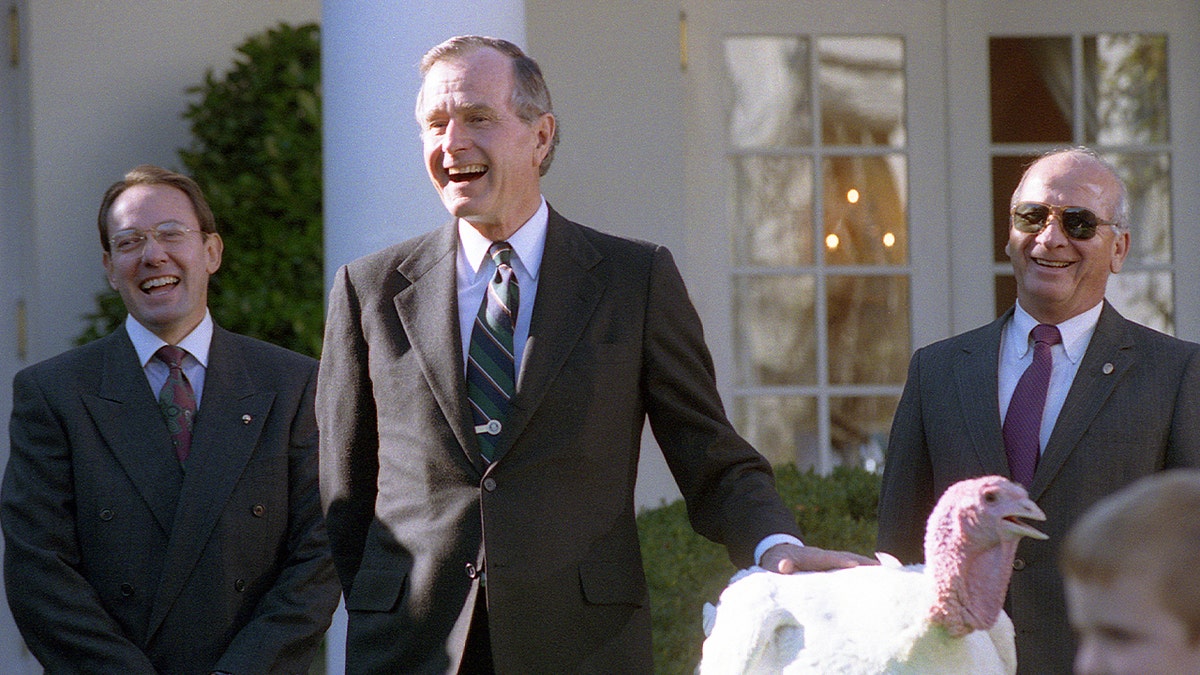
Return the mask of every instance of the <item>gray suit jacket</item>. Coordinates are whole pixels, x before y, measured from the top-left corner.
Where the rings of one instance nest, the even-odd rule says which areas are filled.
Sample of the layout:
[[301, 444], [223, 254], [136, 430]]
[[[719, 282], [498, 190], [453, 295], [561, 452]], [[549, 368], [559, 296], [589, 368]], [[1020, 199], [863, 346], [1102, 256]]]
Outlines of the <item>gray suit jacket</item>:
[[312, 359], [216, 327], [186, 474], [175, 459], [166, 426], [124, 327], [108, 336], [21, 371], [14, 380], [14, 407], [10, 428], [12, 447], [0, 498], [0, 516], [5, 538], [4, 577], [10, 607], [28, 646], [50, 673], [305, 673], [338, 601], [339, 589], [329, 555], [317, 491], [317, 434], [313, 411], [316, 365]]
[[[1169, 467], [1200, 466], [1200, 345], [1172, 338], [1123, 318], [1106, 301], [1096, 329], [1037, 468], [1029, 493], [1048, 516], [1041, 529], [1049, 535], [1049, 541], [1023, 539], [1019, 547], [1006, 607], [1016, 626], [1019, 672], [1038, 675], [1070, 672], [1074, 649], [1057, 562], [1057, 550], [1073, 522], [1097, 500], [1141, 476]], [[878, 548], [908, 562], [922, 561], [925, 521], [941, 493], [954, 482], [983, 474], [1009, 475], [999, 416], [997, 375], [1001, 331], [1011, 311], [991, 324], [918, 350], [912, 358], [905, 388], [892, 427], [880, 501]]]
[[649, 611], [636, 527], [633, 495], [642, 429], [647, 416], [685, 498], [696, 531], [727, 546], [737, 565], [748, 565], [757, 541], [771, 532], [797, 533], [793, 515], [779, 502], [769, 464], [733, 431], [722, 410], [700, 324], [670, 254], [662, 247], [610, 236], [567, 221], [551, 210], [538, 291], [511, 416], [500, 435], [496, 461], [485, 467], [469, 417], [455, 287], [457, 230], [454, 224], [362, 259], [339, 271], [331, 297], [317, 398], [322, 437], [321, 480], [335, 562], [348, 596], [348, 673], [455, 672], [478, 594], [485, 591], [495, 662], [500, 673], [639, 673], [651, 671]]

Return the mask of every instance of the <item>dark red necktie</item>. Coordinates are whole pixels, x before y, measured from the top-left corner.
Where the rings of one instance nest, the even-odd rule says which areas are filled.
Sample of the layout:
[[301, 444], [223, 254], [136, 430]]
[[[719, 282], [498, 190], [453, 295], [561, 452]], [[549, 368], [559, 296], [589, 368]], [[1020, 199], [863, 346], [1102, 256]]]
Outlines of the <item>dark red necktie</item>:
[[182, 362], [186, 352], [181, 348], [166, 344], [156, 352], [155, 357], [169, 366], [169, 375], [159, 393], [158, 400], [169, 430], [178, 460], [182, 463], [186, 461], [190, 450], [192, 426], [196, 408], [196, 403], [193, 390], [182, 370]]
[[1040, 432], [1050, 376], [1052, 369], [1052, 346], [1061, 342], [1061, 336], [1056, 326], [1049, 324], [1040, 324], [1031, 330], [1034, 354], [1032, 362], [1020, 379], [1013, 393], [1003, 425], [1003, 436], [1011, 475], [1014, 480], [1026, 486], [1030, 486], [1040, 455]]

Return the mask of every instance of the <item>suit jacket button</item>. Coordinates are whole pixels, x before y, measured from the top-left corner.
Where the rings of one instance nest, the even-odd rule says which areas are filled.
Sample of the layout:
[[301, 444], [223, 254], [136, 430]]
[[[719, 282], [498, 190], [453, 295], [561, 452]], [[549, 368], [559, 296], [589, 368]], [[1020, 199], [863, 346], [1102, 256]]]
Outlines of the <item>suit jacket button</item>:
[[252, 508], [252, 514], [256, 517], [263, 517], [266, 512], [266, 507], [261, 504], [255, 504]]
[[470, 579], [475, 579], [478, 575], [478, 571], [476, 567], [473, 563], [468, 562], [465, 566], [466, 571], [467, 575]]
[[1026, 565], [1025, 561], [1020, 558], [1014, 558], [1012, 565], [1013, 569], [1017, 571], [1025, 569]]
[[134, 592], [134, 588], [131, 584], [127, 583], [121, 583], [119, 587], [120, 594], [124, 597], [129, 597], [133, 596]]
[[99, 518], [103, 521], [110, 521], [114, 518], [115, 514], [114, 510], [106, 508], [99, 511]]
[[240, 593], [244, 591], [246, 587], [246, 582], [242, 579], [237, 579], [234, 584], [234, 590]]
[[497, 484], [494, 478], [489, 477], [484, 479], [483, 484], [484, 489], [489, 492], [493, 492], [496, 488]]

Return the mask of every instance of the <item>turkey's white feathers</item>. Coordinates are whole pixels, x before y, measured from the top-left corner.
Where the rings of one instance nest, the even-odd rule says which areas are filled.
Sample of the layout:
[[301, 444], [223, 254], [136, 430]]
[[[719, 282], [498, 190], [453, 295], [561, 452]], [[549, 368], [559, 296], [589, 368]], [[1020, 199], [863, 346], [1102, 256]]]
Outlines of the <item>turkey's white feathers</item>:
[[829, 675], [1014, 675], [1016, 668], [1013, 624], [1001, 609], [1017, 541], [1023, 536], [1046, 537], [1021, 520], [1045, 518], [1020, 486], [993, 475], [961, 482], [948, 489], [930, 518], [926, 536], [928, 565], [904, 565], [886, 553], [877, 554], [881, 564], [827, 572], [781, 575], [754, 568], [736, 573], [715, 608], [708, 604], [704, 611], [706, 639], [699, 671], [703, 675], [721, 675], [771, 673]]

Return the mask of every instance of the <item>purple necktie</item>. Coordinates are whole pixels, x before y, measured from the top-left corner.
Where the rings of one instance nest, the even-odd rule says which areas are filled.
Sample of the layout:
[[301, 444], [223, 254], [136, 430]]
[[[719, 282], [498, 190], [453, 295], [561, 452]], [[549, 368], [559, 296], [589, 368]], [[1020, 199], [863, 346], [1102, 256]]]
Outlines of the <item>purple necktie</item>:
[[1016, 481], [1026, 486], [1031, 484], [1040, 454], [1040, 432], [1052, 365], [1052, 346], [1061, 342], [1061, 336], [1056, 326], [1048, 324], [1040, 324], [1031, 330], [1034, 354], [1032, 362], [1021, 377], [1013, 393], [1003, 425], [1003, 435], [1011, 476]]
[[166, 344], [156, 352], [155, 357], [169, 366], [169, 375], [159, 394], [158, 400], [169, 430], [178, 460], [182, 463], [187, 459], [190, 449], [193, 420], [196, 409], [196, 403], [193, 390], [182, 370], [182, 362], [186, 352], [181, 348]]

